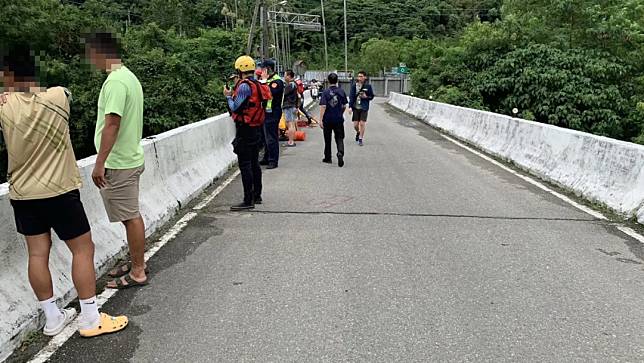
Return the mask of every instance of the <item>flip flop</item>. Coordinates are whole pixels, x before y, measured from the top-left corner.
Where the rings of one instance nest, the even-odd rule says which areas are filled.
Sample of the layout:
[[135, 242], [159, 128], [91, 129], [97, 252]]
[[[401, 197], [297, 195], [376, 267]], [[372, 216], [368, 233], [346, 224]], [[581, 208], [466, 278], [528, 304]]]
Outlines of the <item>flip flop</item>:
[[[115, 289], [121, 290], [133, 287], [144, 286], [148, 285], [149, 281], [147, 278], [145, 282], [139, 282], [133, 279], [132, 278], [129, 273], [125, 275], [124, 275], [119, 278], [114, 279], [109, 282], [113, 282], [117, 285], [115, 287], [111, 287], [106, 285], [106, 288]], [[122, 279], [126, 281], [123, 283]]]
[[[108, 277], [113, 278], [118, 278], [124, 275], [129, 273], [131, 270], [131, 263], [129, 262], [125, 262], [127, 263], [122, 264], [115, 268], [118, 272], [114, 274], [110, 272], [107, 275]], [[146, 267], [143, 271], [147, 274], [149, 273], [149, 269], [146, 265]]]
[[80, 337], [88, 338], [97, 336], [105, 334], [114, 333], [124, 329], [128, 325], [129, 321], [126, 316], [120, 316], [114, 317], [104, 313], [101, 313], [99, 323], [97, 327], [92, 329], [79, 329]]

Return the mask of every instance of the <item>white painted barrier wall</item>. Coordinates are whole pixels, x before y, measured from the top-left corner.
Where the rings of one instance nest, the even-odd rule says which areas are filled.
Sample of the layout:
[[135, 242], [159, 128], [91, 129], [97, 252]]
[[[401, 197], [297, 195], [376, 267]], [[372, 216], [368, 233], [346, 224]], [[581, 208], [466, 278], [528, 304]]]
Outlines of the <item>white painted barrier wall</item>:
[[636, 216], [640, 223], [644, 223], [644, 146], [545, 124], [515, 118], [508, 116], [439, 103], [399, 94], [393, 92], [387, 101], [390, 105], [412, 115], [489, 153], [511, 162], [535, 175], [559, 185], [591, 201], [602, 203], [625, 217], [630, 218]]
[[[142, 141], [145, 155], [145, 170], [141, 179], [140, 195], [141, 211], [146, 224], [146, 234], [150, 235], [166, 222], [183, 205], [187, 203], [228, 170], [236, 160], [231, 144], [235, 133], [234, 124], [226, 113], [212, 118], [175, 129]], [[0, 185], [0, 313], [0, 361], [6, 359], [23, 339], [25, 334], [41, 327], [44, 322], [37, 302], [27, 279], [27, 253], [24, 239], [16, 233], [12, 209], [9, 203], [8, 187], [7, 183]], [[109, 223], [99, 192], [93, 184], [91, 176], [95, 161], [95, 156], [78, 161], [84, 184], [81, 190], [81, 197], [92, 228], [92, 234], [96, 246], [95, 263], [99, 275], [104, 274], [115, 260], [123, 256], [127, 246], [124, 229], [121, 225]], [[63, 242], [56, 240], [51, 251], [50, 267], [54, 284], [55, 295], [62, 298], [58, 306], [64, 306], [77, 297], [71, 279], [71, 255]], [[308, 91], [305, 95], [305, 104], [310, 107], [313, 101]]]

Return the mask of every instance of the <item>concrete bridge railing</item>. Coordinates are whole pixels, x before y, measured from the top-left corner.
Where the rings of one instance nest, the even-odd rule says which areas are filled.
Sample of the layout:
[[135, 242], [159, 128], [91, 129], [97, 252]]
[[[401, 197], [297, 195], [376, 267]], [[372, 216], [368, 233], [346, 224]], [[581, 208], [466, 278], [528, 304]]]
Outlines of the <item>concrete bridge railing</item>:
[[439, 103], [395, 93], [391, 93], [388, 100], [389, 104], [417, 118], [489, 153], [508, 161], [537, 176], [561, 186], [590, 201], [601, 203], [627, 218], [636, 217], [640, 223], [644, 223], [644, 146], [545, 124], [515, 118], [498, 114]]

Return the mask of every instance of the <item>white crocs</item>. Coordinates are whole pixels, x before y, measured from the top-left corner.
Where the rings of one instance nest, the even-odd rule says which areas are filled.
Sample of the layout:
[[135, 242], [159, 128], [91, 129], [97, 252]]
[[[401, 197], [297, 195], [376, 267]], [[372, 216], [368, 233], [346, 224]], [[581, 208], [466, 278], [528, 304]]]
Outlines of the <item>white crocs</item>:
[[47, 336], [54, 336], [58, 334], [68, 325], [73, 321], [76, 316], [77, 312], [74, 308], [70, 308], [64, 309], [62, 311], [64, 315], [64, 319], [59, 323], [59, 325], [53, 328], [49, 329], [45, 326], [43, 330], [43, 334]]

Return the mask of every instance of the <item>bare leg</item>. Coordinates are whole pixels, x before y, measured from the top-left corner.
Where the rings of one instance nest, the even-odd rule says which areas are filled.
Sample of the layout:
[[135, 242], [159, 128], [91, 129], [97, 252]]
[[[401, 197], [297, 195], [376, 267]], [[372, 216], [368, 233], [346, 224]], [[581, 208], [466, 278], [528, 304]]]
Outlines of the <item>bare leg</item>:
[[[146, 267], [144, 258], [145, 248], [145, 227], [144, 222], [141, 216], [124, 222], [123, 223], [126, 229], [129, 250], [132, 266], [131, 270], [129, 274], [132, 279], [139, 282], [143, 282], [147, 280], [147, 277], [145, 271], [145, 267]], [[107, 285], [108, 289], [117, 287], [114, 281], [110, 281]]]
[[288, 137], [289, 141], [288, 142], [289, 144], [293, 144], [294, 143], [295, 127], [295, 123], [293, 122], [288, 122]]
[[78, 293], [79, 299], [88, 299], [96, 296], [96, 281], [94, 265], [94, 244], [91, 238], [91, 232], [88, 232], [78, 237], [65, 242], [71, 251], [73, 256], [72, 265], [72, 278], [76, 289]]
[[360, 121], [359, 124], [360, 139], [364, 139], [364, 135], [366, 130], [366, 121]]
[[53, 297], [53, 286], [51, 278], [51, 274], [49, 268], [49, 257], [51, 245], [51, 235], [49, 233], [32, 236], [25, 236], [27, 243], [29, 257], [28, 262], [28, 275], [31, 286], [35, 294], [39, 301], [44, 301]]
[[144, 281], [146, 280], [144, 256], [145, 250], [145, 227], [144, 222], [141, 216], [137, 217], [137, 218], [123, 222], [126, 228], [129, 249], [132, 265], [132, 269], [130, 274], [136, 281]]

